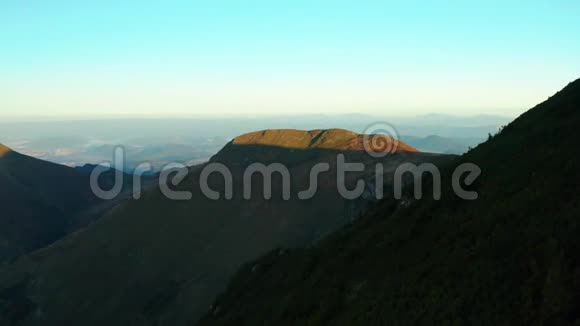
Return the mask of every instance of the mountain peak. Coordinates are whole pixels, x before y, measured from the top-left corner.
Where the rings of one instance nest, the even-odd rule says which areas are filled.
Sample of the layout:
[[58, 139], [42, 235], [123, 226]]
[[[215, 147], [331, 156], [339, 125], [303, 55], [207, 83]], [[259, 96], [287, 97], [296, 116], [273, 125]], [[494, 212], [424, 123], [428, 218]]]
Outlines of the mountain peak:
[[8, 147], [6, 146], [1, 143], [0, 144], [0, 157], [4, 156], [7, 153], [13, 151]]
[[396, 142], [396, 152], [402, 151], [417, 152], [416, 149], [387, 135], [370, 135], [360, 134], [344, 129], [322, 129], [310, 130], [284, 129], [269, 129], [248, 133], [237, 137], [232, 140], [232, 145], [256, 145], [273, 146], [296, 149], [320, 149], [343, 150], [361, 151], [365, 150], [365, 145], [372, 141], [381, 144]]

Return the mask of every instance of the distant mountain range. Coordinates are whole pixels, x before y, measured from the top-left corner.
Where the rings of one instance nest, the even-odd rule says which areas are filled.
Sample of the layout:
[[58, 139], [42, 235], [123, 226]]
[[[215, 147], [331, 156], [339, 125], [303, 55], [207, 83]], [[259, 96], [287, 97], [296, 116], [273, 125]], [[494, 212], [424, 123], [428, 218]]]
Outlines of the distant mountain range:
[[425, 137], [416, 137], [403, 135], [399, 138], [404, 142], [413, 146], [423, 152], [443, 153], [452, 154], [462, 154], [466, 152], [470, 149], [485, 141], [486, 138], [453, 138], [437, 136], [433, 135]]
[[[411, 117], [393, 117], [358, 114], [340, 115], [314, 115], [255, 117], [219, 118], [206, 117], [173, 119], [110, 119], [79, 121], [0, 122], [3, 142], [19, 152], [41, 159], [71, 166], [81, 166], [87, 163], [98, 164], [104, 161], [111, 161], [115, 146], [122, 146], [126, 152], [125, 172], [131, 173], [134, 167], [145, 161], [152, 163], [155, 170], [159, 170], [168, 162], [179, 162], [192, 165], [206, 162], [230, 140], [239, 135], [263, 129], [285, 129], [289, 128], [305, 130], [341, 128], [361, 133], [374, 123], [389, 123], [397, 132], [403, 141], [420, 150], [441, 153], [462, 154], [470, 147], [474, 147], [486, 139], [489, 133], [495, 133], [501, 127], [513, 119], [508, 117], [496, 116], [482, 116], [464, 117], [448, 115], [430, 115]], [[433, 140], [437, 136], [441, 140]]]

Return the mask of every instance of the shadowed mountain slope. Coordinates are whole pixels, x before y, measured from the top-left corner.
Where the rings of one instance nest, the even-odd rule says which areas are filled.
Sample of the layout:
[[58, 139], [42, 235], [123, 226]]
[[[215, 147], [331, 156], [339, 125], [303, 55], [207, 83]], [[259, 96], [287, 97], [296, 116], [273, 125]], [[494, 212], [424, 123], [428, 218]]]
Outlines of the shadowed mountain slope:
[[[299, 149], [257, 144], [230, 144], [210, 161], [225, 164], [233, 175], [233, 199], [224, 199], [224, 178], [219, 174], [209, 175], [209, 186], [222, 195], [216, 201], [205, 197], [200, 188], [200, 175], [205, 165], [192, 167], [188, 177], [173, 189], [193, 192], [190, 200], [169, 200], [159, 188], [146, 193], [141, 200], [128, 202], [82, 231], [45, 249], [24, 257], [0, 273], [0, 325], [63, 325], [73, 320], [84, 325], [192, 325], [205, 313], [217, 294], [223, 291], [229, 279], [245, 262], [255, 259], [276, 247], [299, 248], [313, 245], [326, 235], [357, 218], [374, 202], [372, 189], [366, 189], [362, 197], [352, 200], [343, 199], [336, 187], [337, 154], [343, 154], [348, 162], [365, 163], [365, 171], [348, 173], [345, 182], [350, 190], [359, 179], [368, 179], [374, 176], [376, 163], [384, 163], [386, 184], [392, 184], [393, 171], [403, 162], [444, 164], [455, 157], [404, 151], [375, 159], [365, 152], [325, 148]], [[284, 163], [290, 171], [291, 199], [285, 200], [281, 197], [283, 180], [278, 174], [273, 176], [272, 199], [264, 199], [261, 175], [255, 175], [252, 180], [250, 199], [243, 199], [243, 176], [247, 166], [255, 162], [268, 163], [273, 161]], [[316, 163], [329, 163], [330, 171], [319, 175], [318, 190], [313, 198], [300, 200], [296, 194], [310, 186], [310, 170]]]
[[[437, 324], [460, 325], [578, 325], [580, 317], [580, 138], [576, 135], [580, 123], [580, 80], [576, 80], [552, 97], [521, 116], [497, 135], [460, 158], [456, 163], [473, 162], [481, 167], [483, 174], [470, 188], [480, 193], [476, 201], [459, 200], [449, 185], [445, 186], [442, 200], [424, 199], [403, 210], [386, 200], [357, 222], [335, 234], [314, 248], [291, 251], [282, 256], [274, 252], [245, 266], [233, 279], [227, 292], [218, 299], [200, 325], [428, 325]], [[450, 181], [449, 170], [443, 180]]]
[[76, 215], [98, 202], [90, 190], [88, 175], [68, 167], [40, 160], [15, 152], [0, 143], [0, 263], [49, 244], [62, 237], [77, 226]]
[[[90, 223], [128, 197], [132, 190], [132, 176], [123, 174], [124, 186], [121, 194], [116, 200], [104, 201], [94, 196], [90, 184], [90, 175], [95, 166], [87, 165], [81, 168], [73, 168], [41, 160], [18, 153], [0, 143], [0, 264], [15, 259], [19, 256], [48, 245], [72, 232]], [[111, 189], [115, 181], [115, 169], [107, 169], [99, 176], [98, 183], [102, 189]], [[143, 176], [142, 181], [143, 186], [150, 188], [155, 180], [154, 176]]]

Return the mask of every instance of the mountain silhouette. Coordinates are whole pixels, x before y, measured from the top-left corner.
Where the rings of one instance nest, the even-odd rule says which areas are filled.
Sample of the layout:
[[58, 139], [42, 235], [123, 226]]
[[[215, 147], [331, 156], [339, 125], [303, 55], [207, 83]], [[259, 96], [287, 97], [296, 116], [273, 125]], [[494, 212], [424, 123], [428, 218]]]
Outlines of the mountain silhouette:
[[[0, 264], [13, 260], [22, 255], [44, 247], [91, 223], [129, 196], [132, 190], [133, 177], [123, 173], [123, 191], [116, 200], [104, 201], [95, 196], [90, 185], [90, 175], [96, 165], [86, 165], [77, 169], [37, 159], [17, 152], [0, 143]], [[98, 179], [98, 183], [102, 189], [110, 189], [115, 181], [115, 169], [107, 169], [102, 172]], [[142, 176], [143, 188], [150, 188], [155, 180], [155, 176]]]
[[[40, 160], [24, 155], [12, 150], [6, 146], [0, 144], [0, 264], [4, 261], [13, 259], [23, 254], [47, 245], [80, 227], [80, 213], [99, 202], [92, 194], [90, 189], [88, 175], [68, 167]], [[84, 222], [88, 222], [88, 217], [84, 217]]]
[[[333, 132], [319, 132], [318, 140], [325, 148], [294, 148], [282, 147], [280, 142], [291, 133], [306, 135], [307, 131], [265, 131], [266, 137], [243, 136], [235, 139], [208, 162], [226, 165], [233, 177], [233, 199], [224, 198], [224, 178], [218, 174], [209, 175], [208, 184], [222, 196], [216, 200], [207, 198], [200, 189], [200, 175], [207, 164], [190, 168], [188, 177], [176, 186], [169, 185], [172, 190], [192, 192], [190, 200], [171, 200], [158, 188], [148, 192], [138, 201], [130, 201], [118, 207], [89, 227], [46, 248], [26, 256], [0, 273], [0, 302], [4, 301], [4, 308], [0, 310], [0, 325], [62, 325], [74, 320], [86, 325], [190, 325], [204, 314], [217, 295], [224, 290], [230, 277], [246, 262], [255, 259], [277, 247], [300, 248], [311, 246], [330, 233], [355, 220], [376, 202], [371, 189], [366, 189], [361, 197], [349, 201], [342, 197], [337, 188], [337, 154], [343, 154], [347, 162], [365, 162], [365, 171], [348, 173], [345, 182], [349, 190], [354, 187], [358, 179], [371, 179], [375, 174], [375, 163], [384, 163], [386, 185], [392, 184], [394, 170], [403, 162], [444, 164], [455, 156], [401, 151], [378, 158], [372, 157], [359, 147], [355, 150], [344, 142], [359, 138], [356, 134], [348, 132], [349, 139], [343, 138], [331, 147]], [[251, 183], [252, 196], [248, 199], [243, 198], [243, 176], [249, 164], [281, 162], [289, 169], [292, 195], [289, 200], [283, 200], [282, 179], [278, 174], [273, 176], [272, 198], [266, 199], [263, 195], [262, 177], [255, 175]], [[307, 189], [310, 183], [310, 169], [318, 163], [328, 163], [331, 171], [320, 174], [316, 194], [310, 199], [299, 200], [295, 192]], [[266, 140], [272, 134], [277, 141]]]
[[580, 80], [576, 80], [547, 100], [522, 115], [496, 135], [449, 166], [446, 175], [450, 175], [452, 167], [464, 162], [476, 163], [482, 170], [482, 175], [470, 188], [479, 192], [479, 199], [472, 201], [461, 200], [453, 193], [451, 185], [446, 185], [441, 201], [426, 198], [402, 209], [388, 201], [383, 202], [351, 226], [343, 229], [311, 249], [291, 250], [281, 257], [274, 251], [258, 260], [247, 264], [232, 280], [228, 289], [212, 306], [200, 325], [402, 325], [425, 324], [492, 325], [577, 325], [580, 321], [580, 207], [577, 202], [580, 197], [580, 139], [576, 134], [580, 121]]

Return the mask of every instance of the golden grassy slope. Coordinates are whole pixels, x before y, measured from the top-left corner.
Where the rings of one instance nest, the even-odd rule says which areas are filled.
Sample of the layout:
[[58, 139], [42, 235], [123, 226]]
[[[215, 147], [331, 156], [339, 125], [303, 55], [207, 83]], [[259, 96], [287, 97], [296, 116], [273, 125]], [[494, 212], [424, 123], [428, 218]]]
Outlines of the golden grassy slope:
[[0, 157], [4, 156], [7, 153], [11, 151], [11, 149], [0, 143]]
[[[273, 129], [254, 132], [242, 135], [235, 138], [231, 143], [235, 145], [265, 145], [299, 149], [327, 149], [344, 150], [361, 151], [365, 150], [365, 143], [367, 148], [371, 148], [376, 151], [380, 151], [384, 144], [396, 144], [393, 152], [400, 152], [404, 151], [413, 152], [417, 152], [416, 149], [387, 135], [365, 135], [342, 129], [312, 130], [308, 131], [292, 129]], [[386, 151], [393, 147], [384, 146]], [[370, 147], [372, 141], [375, 145]]]

